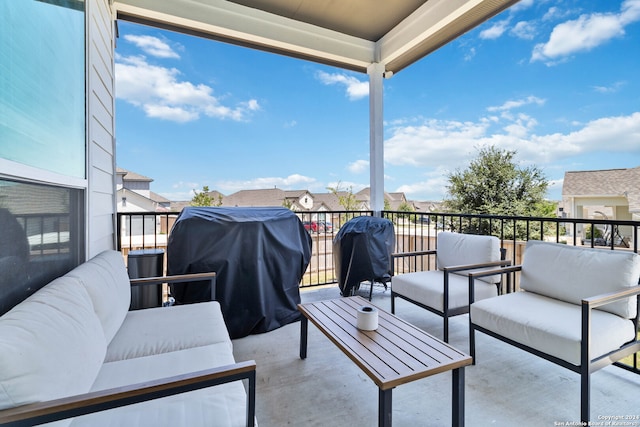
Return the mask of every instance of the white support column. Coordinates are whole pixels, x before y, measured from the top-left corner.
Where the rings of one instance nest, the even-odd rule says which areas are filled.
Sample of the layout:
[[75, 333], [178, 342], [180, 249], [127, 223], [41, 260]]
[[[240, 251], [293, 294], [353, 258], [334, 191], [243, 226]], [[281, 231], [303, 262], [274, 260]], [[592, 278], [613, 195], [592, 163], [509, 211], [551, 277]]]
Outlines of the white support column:
[[374, 212], [374, 216], [379, 216], [384, 207], [384, 168], [383, 145], [384, 141], [383, 132], [383, 90], [384, 64], [378, 63], [373, 63], [368, 66], [367, 70], [369, 77], [370, 130], [370, 207]]

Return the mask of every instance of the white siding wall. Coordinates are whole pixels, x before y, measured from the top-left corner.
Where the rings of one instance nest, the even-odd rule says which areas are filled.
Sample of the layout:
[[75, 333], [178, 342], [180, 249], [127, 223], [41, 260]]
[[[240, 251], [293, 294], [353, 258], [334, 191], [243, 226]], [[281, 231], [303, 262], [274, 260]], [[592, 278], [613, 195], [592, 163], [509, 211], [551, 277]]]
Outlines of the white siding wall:
[[88, 108], [87, 119], [88, 149], [87, 228], [87, 257], [91, 258], [105, 249], [115, 249], [115, 215], [116, 211], [115, 190], [116, 171], [115, 160], [115, 124], [114, 23], [110, 4], [108, 0], [87, 0], [86, 5], [87, 33], [87, 95], [86, 100]]

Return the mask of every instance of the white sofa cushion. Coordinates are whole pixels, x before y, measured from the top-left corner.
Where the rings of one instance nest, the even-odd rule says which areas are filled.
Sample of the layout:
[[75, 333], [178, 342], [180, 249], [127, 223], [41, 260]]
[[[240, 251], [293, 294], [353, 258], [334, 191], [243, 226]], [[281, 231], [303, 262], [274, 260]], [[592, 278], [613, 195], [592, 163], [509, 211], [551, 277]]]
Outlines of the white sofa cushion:
[[[207, 425], [224, 426], [246, 426], [246, 393], [241, 380], [227, 384], [133, 405], [75, 418], [72, 425], [92, 427], [103, 426], [203, 426]], [[150, 356], [105, 363], [91, 391], [99, 390], [163, 378], [235, 363], [233, 356], [224, 342], [190, 349]]]
[[[516, 292], [476, 302], [470, 308], [470, 318], [473, 324], [495, 332], [505, 337], [576, 365], [580, 365], [581, 323], [581, 306], [529, 292]], [[632, 321], [604, 311], [592, 310], [591, 357], [594, 358], [616, 349], [635, 338], [635, 329]]]
[[[416, 272], [397, 275], [392, 277], [392, 289], [394, 292], [443, 312], [444, 308], [444, 272], [438, 270], [430, 271]], [[469, 300], [468, 291], [469, 287], [468, 282], [468, 277], [454, 274], [449, 274], [449, 309], [453, 309], [468, 306]], [[484, 282], [476, 279], [474, 296], [476, 301], [487, 298], [497, 296], [497, 288], [495, 284]]]
[[153, 308], [128, 312], [122, 325], [108, 347], [105, 362], [109, 362], [139, 357], [219, 343], [226, 343], [228, 347], [227, 352], [232, 352], [232, 345], [219, 305], [218, 301], [202, 302], [202, 303]]
[[69, 272], [66, 276], [78, 279], [86, 288], [93, 302], [94, 309], [103, 326], [107, 344], [111, 341], [120, 327], [129, 309], [131, 298], [131, 292], [129, 279], [122, 254], [116, 251], [109, 250], [103, 252]]
[[[474, 235], [442, 231], [437, 236], [437, 268], [441, 270], [445, 267], [493, 262], [500, 260], [500, 240], [494, 236], [488, 236]], [[500, 281], [500, 275], [479, 278], [477, 279], [491, 283], [496, 283]], [[466, 274], [463, 271], [459, 274]]]
[[92, 385], [102, 365], [106, 351], [106, 346], [103, 329], [94, 311], [91, 299], [86, 290], [75, 278], [63, 277], [53, 281], [0, 317], [0, 410], [29, 403], [49, 400], [88, 392]]
[[[520, 288], [571, 303], [580, 305], [583, 299], [618, 290], [627, 287], [637, 286], [640, 275], [640, 256], [632, 252], [617, 250], [583, 248], [560, 244], [536, 241], [529, 241], [526, 247], [520, 279]], [[637, 300], [635, 296], [598, 308], [629, 319], [635, 317], [637, 310]]]

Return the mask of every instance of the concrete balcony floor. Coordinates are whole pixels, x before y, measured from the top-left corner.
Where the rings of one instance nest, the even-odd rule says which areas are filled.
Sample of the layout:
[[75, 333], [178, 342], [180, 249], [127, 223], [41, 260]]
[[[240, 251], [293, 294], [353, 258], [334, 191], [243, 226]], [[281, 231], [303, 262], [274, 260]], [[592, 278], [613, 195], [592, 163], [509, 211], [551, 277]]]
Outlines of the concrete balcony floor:
[[[313, 325], [309, 324], [307, 360], [299, 359], [300, 322], [296, 322], [270, 332], [233, 340], [236, 361], [254, 359], [257, 364], [257, 420], [260, 427], [306, 426], [329, 427], [333, 426], [362, 427], [377, 426], [378, 390], [372, 381]], [[580, 382], [577, 374], [485, 335], [477, 332], [477, 364], [465, 368], [465, 421], [467, 426], [542, 426], [579, 425], [580, 401]], [[393, 426], [451, 426], [451, 374], [447, 372], [403, 385], [393, 390]], [[640, 420], [617, 419], [630, 424], [606, 424], [606, 417], [640, 417], [640, 376], [616, 367], [610, 366], [592, 374], [591, 416], [593, 425], [640, 425]], [[396, 315], [438, 337], [442, 337], [442, 318], [397, 298]], [[450, 320], [450, 345], [468, 353], [468, 316], [462, 315]], [[302, 301], [306, 302], [340, 297], [337, 286], [301, 291]], [[390, 292], [375, 286], [373, 303], [390, 311]], [[363, 296], [368, 296], [368, 285], [359, 290]]]

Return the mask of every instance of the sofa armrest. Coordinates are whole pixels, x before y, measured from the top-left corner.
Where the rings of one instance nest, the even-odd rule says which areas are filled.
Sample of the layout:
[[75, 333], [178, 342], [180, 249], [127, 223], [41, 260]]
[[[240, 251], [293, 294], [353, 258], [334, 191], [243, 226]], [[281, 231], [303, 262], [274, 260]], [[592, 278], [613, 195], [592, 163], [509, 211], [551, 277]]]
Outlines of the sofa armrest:
[[130, 279], [131, 286], [135, 286], [156, 285], [166, 283], [176, 283], [198, 281], [208, 281], [211, 286], [211, 302], [216, 299], [216, 272], [209, 272], [207, 273], [194, 273], [168, 276], [144, 278]]
[[252, 360], [234, 364], [136, 384], [93, 392], [75, 396], [44, 402], [40, 402], [0, 411], [0, 425], [15, 426], [30, 426], [36, 424], [51, 422], [156, 399], [218, 385], [239, 380], [248, 380], [247, 401], [247, 426], [254, 426], [255, 414], [256, 363]]

